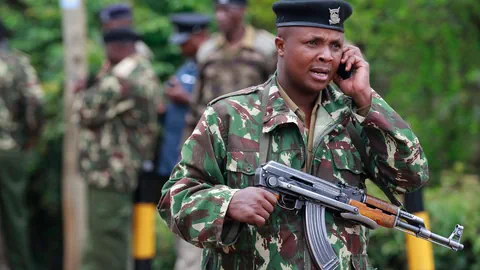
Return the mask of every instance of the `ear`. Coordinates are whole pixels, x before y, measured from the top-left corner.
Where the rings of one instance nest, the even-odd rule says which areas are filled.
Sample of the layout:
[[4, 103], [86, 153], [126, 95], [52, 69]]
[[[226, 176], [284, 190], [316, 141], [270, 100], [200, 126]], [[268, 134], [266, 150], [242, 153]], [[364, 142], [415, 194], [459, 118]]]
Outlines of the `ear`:
[[275, 39], [275, 43], [277, 50], [277, 52], [278, 56], [282, 57], [284, 56], [285, 46], [285, 40], [282, 38], [278, 36]]

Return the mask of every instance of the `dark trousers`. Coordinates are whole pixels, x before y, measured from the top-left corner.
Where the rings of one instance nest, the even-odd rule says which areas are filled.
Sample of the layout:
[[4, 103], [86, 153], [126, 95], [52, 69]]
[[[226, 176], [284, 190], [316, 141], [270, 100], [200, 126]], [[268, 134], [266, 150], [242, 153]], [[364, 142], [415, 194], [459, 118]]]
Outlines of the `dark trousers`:
[[0, 150], [0, 217], [1, 227], [3, 231], [5, 254], [11, 269], [16, 270], [33, 269], [30, 250], [29, 241], [28, 219], [29, 217], [26, 202], [26, 190], [28, 183], [28, 178], [26, 169], [28, 164], [25, 153], [18, 151], [8, 151]]
[[133, 259], [131, 246], [132, 240], [133, 193], [126, 193], [109, 190], [100, 189], [89, 185], [87, 193], [88, 217], [87, 237], [85, 250], [81, 270], [102, 270], [106, 269], [125, 270], [133, 268]]

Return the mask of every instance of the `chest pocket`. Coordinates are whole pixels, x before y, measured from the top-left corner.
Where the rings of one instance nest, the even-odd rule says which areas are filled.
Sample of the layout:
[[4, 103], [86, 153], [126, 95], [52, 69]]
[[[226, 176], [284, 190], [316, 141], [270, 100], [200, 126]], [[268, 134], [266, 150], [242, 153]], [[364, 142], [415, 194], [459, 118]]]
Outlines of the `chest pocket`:
[[259, 160], [259, 152], [234, 151], [230, 151], [232, 152], [227, 152], [226, 169], [226, 176], [227, 182], [226, 184], [232, 188], [237, 189], [245, 188], [249, 186], [253, 186], [254, 184], [255, 171], [258, 166]]
[[332, 157], [334, 170], [333, 169], [334, 177], [337, 180], [348, 184], [356, 187], [365, 188], [365, 176], [360, 155], [356, 148], [352, 146], [348, 149], [329, 149]]

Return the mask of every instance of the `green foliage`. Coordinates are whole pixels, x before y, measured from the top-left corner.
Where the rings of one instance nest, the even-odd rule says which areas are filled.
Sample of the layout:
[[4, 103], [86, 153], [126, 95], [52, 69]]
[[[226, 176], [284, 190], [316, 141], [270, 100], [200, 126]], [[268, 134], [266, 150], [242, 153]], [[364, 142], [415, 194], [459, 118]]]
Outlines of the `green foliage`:
[[152, 266], [153, 270], [172, 269], [174, 268], [175, 260], [176, 256], [174, 238], [173, 234], [170, 231], [163, 220], [157, 214], [156, 221], [156, 235], [157, 239], [156, 244], [156, 256], [152, 262]]
[[[430, 214], [432, 231], [447, 236], [457, 222], [465, 225], [465, 250], [456, 253], [440, 247], [434, 247], [437, 269], [480, 269], [480, 263], [476, 256], [480, 253], [479, 231], [480, 219], [477, 213], [480, 206], [476, 197], [480, 190], [479, 181], [462, 175], [463, 171], [480, 173], [474, 164], [480, 160], [480, 67], [480, 7], [477, 0], [445, 1], [420, 0], [402, 1], [368, 0], [351, 0], [355, 13], [346, 26], [346, 38], [361, 47], [370, 65], [372, 73], [372, 85], [411, 125], [418, 136], [429, 159], [432, 181], [425, 191], [426, 206]], [[23, 0], [27, 8], [23, 10], [2, 2], [0, 13], [3, 20], [16, 34], [10, 42], [12, 46], [29, 54], [38, 72], [46, 95], [48, 123], [30, 167], [32, 174], [29, 202], [32, 212], [34, 251], [39, 269], [57, 269], [61, 258], [61, 146], [63, 135], [62, 95], [64, 78], [61, 15], [57, 0]], [[155, 54], [154, 68], [163, 81], [172, 74], [182, 61], [178, 48], [167, 42], [172, 30], [167, 17], [174, 12], [199, 11], [213, 16], [212, 0], [133, 0], [136, 27]], [[381, 269], [406, 269], [404, 237], [401, 232], [383, 229], [372, 232], [369, 251], [373, 264]], [[88, 61], [91, 72], [98, 70], [104, 59], [97, 13], [105, 4], [126, 1], [98, 0], [85, 2], [88, 19]], [[174, 261], [173, 237], [160, 220], [158, 226], [157, 256], [154, 263], [155, 269], [172, 269]], [[271, 9], [272, 0], [254, 0], [248, 8], [248, 21], [257, 26], [275, 32], [275, 17]], [[454, 168], [455, 173], [441, 174], [447, 168]], [[50, 249], [45, 253], [45, 244], [48, 240]]]
[[164, 80], [173, 74], [176, 68], [180, 65], [182, 60], [180, 56], [178, 47], [173, 45], [168, 42], [168, 38], [172, 32], [172, 27], [169, 21], [169, 17], [172, 13], [183, 12], [189, 12], [194, 11], [212, 15], [211, 4], [211, 0], [188, 0], [180, 1], [158, 0], [148, 0], [146, 1], [135, 1], [135, 6], [134, 15], [137, 28], [144, 38], [144, 40], [151, 48], [155, 56], [154, 67], [161, 80]]
[[419, 137], [428, 158], [433, 178], [431, 182], [438, 185], [437, 175], [442, 169], [451, 166], [455, 162], [467, 162], [471, 160], [474, 149], [467, 142], [478, 143], [480, 116], [478, 112], [480, 107], [479, 83], [480, 79], [478, 63], [480, 59], [480, 43], [480, 32], [478, 27], [480, 20], [480, 8], [475, 1], [440, 1], [420, 0], [412, 1], [357, 0], [351, 1], [355, 9], [352, 19], [347, 24], [346, 37], [361, 46], [371, 66], [373, 80], [372, 86], [382, 94], [385, 98], [410, 124]]
[[[476, 199], [480, 191], [480, 180], [478, 176], [451, 172], [444, 172], [441, 177], [441, 184], [434, 188], [424, 189], [424, 201], [426, 210], [430, 218], [430, 230], [437, 234], [448, 237], [457, 223], [464, 226], [465, 230], [461, 241], [465, 246], [464, 250], [455, 252], [443, 247], [433, 244], [435, 266], [437, 270], [445, 269], [456, 269], [460, 270], [479, 269], [480, 263], [478, 256], [480, 252], [480, 243], [478, 235], [480, 226], [480, 216], [476, 214], [480, 208], [480, 201]], [[371, 232], [368, 253], [373, 265], [379, 269], [391, 270], [408, 269], [407, 264], [404, 233], [399, 231], [381, 228]], [[373, 185], [368, 186], [369, 193], [382, 198], [382, 192]]]

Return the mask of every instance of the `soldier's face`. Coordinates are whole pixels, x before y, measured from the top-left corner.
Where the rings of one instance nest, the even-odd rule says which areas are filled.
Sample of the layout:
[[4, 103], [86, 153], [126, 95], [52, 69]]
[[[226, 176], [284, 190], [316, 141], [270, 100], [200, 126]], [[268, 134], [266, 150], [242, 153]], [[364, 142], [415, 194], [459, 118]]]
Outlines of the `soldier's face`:
[[196, 55], [197, 49], [196, 41], [195, 36], [192, 36], [191, 38], [182, 44], [181, 44], [180, 48], [181, 48], [182, 55], [186, 57], [193, 57]]
[[344, 41], [344, 34], [341, 32], [327, 29], [311, 27], [287, 27], [279, 31], [279, 36], [276, 41], [278, 53], [282, 62], [281, 68], [284, 68], [284, 74], [286, 74], [291, 85], [295, 87], [297, 91], [319, 92], [325, 88], [333, 78], [340, 63], [342, 55], [342, 49]]
[[245, 8], [233, 5], [225, 4], [217, 4], [215, 7], [215, 15], [220, 31], [224, 34], [228, 34], [235, 30], [235, 28], [240, 27], [243, 21], [244, 16], [245, 12]]
[[134, 43], [132, 42], [127, 41], [125, 42], [121, 41], [118, 41], [114, 42], [110, 42], [106, 44], [106, 54], [108, 59], [112, 64], [116, 64], [118, 63], [131, 54], [132, 49], [132, 47], [134, 51]]

